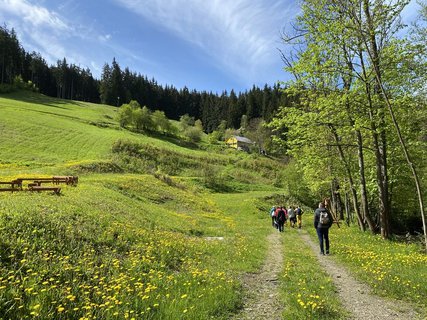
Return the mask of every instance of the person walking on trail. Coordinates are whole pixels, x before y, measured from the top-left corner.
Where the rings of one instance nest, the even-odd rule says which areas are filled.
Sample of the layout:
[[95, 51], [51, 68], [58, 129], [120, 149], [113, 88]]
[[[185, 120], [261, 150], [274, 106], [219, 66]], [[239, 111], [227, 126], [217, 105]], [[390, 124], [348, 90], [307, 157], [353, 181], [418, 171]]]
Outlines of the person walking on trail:
[[314, 228], [316, 229], [319, 241], [320, 249], [320, 254], [324, 255], [328, 255], [330, 251], [329, 252], [330, 247], [329, 238], [329, 229], [333, 223], [333, 218], [331, 214], [325, 207], [324, 203], [320, 202], [318, 207], [315, 211], [314, 216]]
[[280, 207], [278, 211], [277, 209], [277, 218], [278, 228], [279, 232], [283, 232], [284, 230], [284, 225], [286, 221], [286, 213], [284, 207]]
[[274, 205], [270, 210], [269, 214], [270, 214], [272, 221], [272, 227], [276, 227], [276, 208]]
[[293, 229], [296, 223], [296, 213], [293, 207], [291, 205], [288, 210], [288, 218], [289, 216], [290, 225]]
[[297, 221], [297, 225], [300, 230], [302, 226], [302, 216], [303, 212], [301, 208], [300, 207], [299, 205], [295, 210]]

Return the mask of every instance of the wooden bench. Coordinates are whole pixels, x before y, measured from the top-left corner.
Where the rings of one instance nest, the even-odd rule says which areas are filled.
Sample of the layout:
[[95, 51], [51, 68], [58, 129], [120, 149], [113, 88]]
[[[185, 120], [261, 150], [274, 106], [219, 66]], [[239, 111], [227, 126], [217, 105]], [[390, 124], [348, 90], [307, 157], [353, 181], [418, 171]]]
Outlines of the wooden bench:
[[30, 183], [28, 184], [28, 188], [36, 187], [37, 186], [41, 186], [41, 183], [37, 181], [33, 182], [35, 183]]
[[78, 181], [78, 177], [76, 176], [52, 176], [54, 177], [49, 177], [37, 178], [39, 177], [33, 178], [19, 178], [14, 181], [16, 181], [22, 185], [22, 181], [32, 181], [39, 184], [44, 183], [50, 183], [57, 184], [64, 183], [68, 185], [77, 185]]
[[[9, 187], [4, 188], [0, 188], [0, 192], [29, 191], [52, 191], [56, 194], [60, 194], [61, 188], [56, 186], [50, 187], [46, 186], [42, 186], [42, 184], [49, 183], [56, 185], [63, 183], [70, 185], [76, 186], [78, 182], [78, 176], [54, 176], [52, 177], [32, 177], [18, 178], [14, 180], [10, 181], [0, 181], [0, 185], [8, 185]], [[23, 189], [23, 181], [33, 181], [28, 183], [28, 189]]]
[[9, 185], [12, 187], [10, 188], [15, 188], [15, 185], [20, 188], [22, 188], [22, 181], [16, 180], [12, 180], [14, 181], [1, 182], [0, 180], [0, 184], [3, 185]]
[[[0, 185], [8, 185], [11, 187], [5, 188], [0, 188], [0, 191], [18, 191], [22, 190], [22, 184], [18, 182], [15, 180], [11, 181], [0, 181]], [[15, 187], [16, 186], [18, 187]]]
[[56, 194], [60, 194], [61, 188], [59, 187], [45, 187], [34, 185], [36, 186], [29, 186], [28, 190], [31, 191], [52, 191]]
[[22, 189], [18, 188], [0, 188], [0, 192], [11, 192], [18, 191], [22, 191]]
[[64, 183], [68, 185], [77, 185], [78, 181], [78, 177], [76, 176], [55, 176], [51, 179], [53, 179], [53, 183], [59, 184], [60, 183]]

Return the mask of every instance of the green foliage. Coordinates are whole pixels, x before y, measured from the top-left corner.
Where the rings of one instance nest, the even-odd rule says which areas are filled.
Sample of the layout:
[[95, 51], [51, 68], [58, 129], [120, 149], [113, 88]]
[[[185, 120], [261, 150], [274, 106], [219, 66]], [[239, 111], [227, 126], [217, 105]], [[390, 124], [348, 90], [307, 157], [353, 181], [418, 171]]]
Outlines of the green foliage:
[[194, 123], [194, 127], [198, 129], [202, 132], [203, 132], [203, 125], [201, 120], [199, 119], [197, 119]]
[[132, 100], [130, 104], [125, 104], [121, 106], [117, 114], [117, 118], [121, 127], [125, 128], [126, 127], [133, 123], [134, 109], [131, 107], [133, 106], [132, 102]]
[[168, 133], [172, 134], [173, 132], [173, 126], [165, 115], [166, 114], [162, 111], [156, 110], [152, 113], [151, 119], [152, 117], [153, 127], [154, 127], [156, 131], [163, 133]]
[[226, 183], [227, 182], [227, 178], [224, 173], [219, 170], [219, 168], [212, 165], [204, 165], [202, 168], [202, 176], [204, 185], [208, 188], [214, 190], [218, 192], [223, 192], [229, 190]]
[[222, 136], [221, 132], [217, 131], [212, 131], [208, 136], [209, 143], [212, 144], [219, 143], [217, 142], [222, 140]]
[[158, 132], [162, 134], [168, 134], [172, 135], [176, 134], [176, 129], [165, 115], [164, 111], [155, 110], [157, 111], [152, 112], [145, 106], [141, 108], [141, 107], [137, 101], [133, 100], [127, 104], [123, 104], [119, 109], [117, 115], [117, 119], [121, 127], [132, 129], [138, 132]]
[[189, 127], [194, 126], [195, 122], [195, 121], [194, 117], [192, 117], [187, 114], [180, 116], [179, 122], [180, 130], [184, 132]]
[[184, 137], [190, 142], [195, 143], [199, 143], [202, 139], [202, 135], [203, 133], [201, 129], [197, 127], [188, 127], [183, 133]]
[[0, 93], [10, 93], [14, 91], [23, 90], [38, 92], [38, 88], [31, 81], [25, 82], [24, 81], [20, 75], [14, 77], [12, 84], [1, 83], [0, 86]]
[[133, 123], [136, 130], [141, 132], [145, 131], [145, 132], [154, 130], [154, 124], [151, 117], [151, 113], [149, 109], [145, 106], [144, 107], [136, 109], [134, 112], [133, 117]]
[[[417, 118], [425, 118], [425, 112], [420, 112], [419, 101], [425, 101], [425, 97], [420, 96], [425, 78], [425, 59], [420, 56], [419, 48], [406, 38], [393, 38], [403, 26], [399, 24], [399, 14], [409, 1], [394, 1], [392, 6], [382, 2], [366, 1], [364, 8], [355, 3], [347, 3], [344, 10], [331, 2], [307, 0], [302, 3], [302, 10], [295, 22], [295, 34], [283, 35], [286, 42], [293, 51], [295, 59], [288, 60], [287, 68], [296, 78], [288, 82], [285, 90], [287, 95], [298, 98], [281, 108], [268, 127], [280, 133], [276, 137], [294, 159], [312, 193], [324, 197], [331, 193], [330, 182], [337, 178], [343, 191], [356, 190], [360, 201], [361, 190], [366, 190], [366, 198], [370, 200], [372, 217], [378, 216], [385, 236], [389, 235], [392, 211], [398, 220], [407, 215], [404, 211], [413, 212], [419, 210], [417, 198], [413, 197], [407, 198], [404, 210], [399, 202], [402, 195], [409, 195], [410, 183], [414, 194], [414, 181], [401, 148], [401, 140], [396, 136], [395, 123], [390, 114], [392, 110], [415, 166], [425, 171], [422, 159], [425, 146]], [[406, 232], [405, 226], [394, 223], [394, 231]], [[360, 29], [360, 17], [368, 22]], [[389, 99], [391, 106], [388, 110], [384, 95]], [[362, 189], [362, 180], [366, 180], [366, 187]], [[377, 78], [374, 71], [380, 71]], [[382, 28], [388, 32], [378, 32]], [[366, 34], [374, 35], [366, 39]], [[380, 92], [380, 87], [384, 88], [385, 92]], [[374, 46], [379, 51], [373, 52]], [[390, 206], [391, 212], [386, 212]]]
[[68, 167], [71, 171], [77, 173], [77, 174], [88, 173], [122, 173], [124, 170], [115, 163], [111, 161], [101, 161], [99, 162], [85, 162], [77, 164], [73, 164]]

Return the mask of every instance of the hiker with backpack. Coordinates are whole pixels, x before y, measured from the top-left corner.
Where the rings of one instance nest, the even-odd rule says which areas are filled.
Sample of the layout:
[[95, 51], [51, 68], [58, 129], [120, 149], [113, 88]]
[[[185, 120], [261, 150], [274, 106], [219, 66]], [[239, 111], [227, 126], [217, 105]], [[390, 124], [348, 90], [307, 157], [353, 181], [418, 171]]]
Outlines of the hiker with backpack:
[[272, 226], [275, 227], [276, 227], [276, 208], [274, 205], [270, 210], [269, 214], [270, 214], [272, 221]]
[[296, 223], [296, 213], [293, 207], [291, 205], [288, 210], [288, 216], [290, 223], [290, 225], [293, 229]]
[[284, 225], [286, 221], [286, 209], [283, 207], [279, 207], [277, 211], [276, 209], [277, 215], [277, 217], [276, 217], [278, 225], [278, 230], [279, 232], [283, 232], [284, 230]]
[[315, 211], [314, 218], [314, 226], [317, 232], [320, 248], [320, 254], [324, 255], [328, 255], [330, 246], [329, 239], [329, 229], [333, 223], [333, 218], [331, 214], [325, 207], [324, 203], [320, 202], [318, 207]]
[[299, 205], [295, 210], [297, 219], [297, 224], [299, 229], [301, 229], [302, 225], [302, 216], [303, 212], [301, 208], [300, 207]]

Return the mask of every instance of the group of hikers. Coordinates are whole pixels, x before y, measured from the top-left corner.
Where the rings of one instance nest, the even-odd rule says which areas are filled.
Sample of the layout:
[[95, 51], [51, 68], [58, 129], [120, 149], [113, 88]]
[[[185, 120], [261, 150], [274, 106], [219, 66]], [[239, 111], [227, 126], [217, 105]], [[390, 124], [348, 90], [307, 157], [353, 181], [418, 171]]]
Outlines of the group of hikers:
[[293, 228], [297, 225], [300, 229], [302, 226], [302, 218], [303, 210], [298, 206], [290, 206], [287, 210], [285, 206], [273, 206], [270, 210], [270, 215], [272, 219], [272, 226], [276, 228], [280, 232], [284, 232], [284, 227], [287, 221], [289, 221], [289, 225]]
[[[329, 255], [330, 250], [329, 233], [329, 229], [332, 225], [334, 220], [332, 215], [326, 207], [325, 202], [320, 202], [317, 209], [314, 212], [314, 227], [316, 230], [319, 241], [320, 251], [320, 255]], [[285, 206], [273, 206], [270, 210], [270, 214], [272, 221], [272, 226], [280, 232], [284, 232], [284, 227], [287, 221], [289, 221], [289, 226], [294, 228], [296, 224], [300, 230], [302, 226], [302, 218], [303, 210], [298, 206], [290, 206], [287, 210]]]

